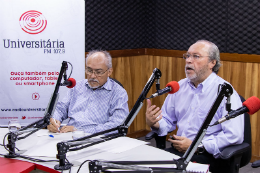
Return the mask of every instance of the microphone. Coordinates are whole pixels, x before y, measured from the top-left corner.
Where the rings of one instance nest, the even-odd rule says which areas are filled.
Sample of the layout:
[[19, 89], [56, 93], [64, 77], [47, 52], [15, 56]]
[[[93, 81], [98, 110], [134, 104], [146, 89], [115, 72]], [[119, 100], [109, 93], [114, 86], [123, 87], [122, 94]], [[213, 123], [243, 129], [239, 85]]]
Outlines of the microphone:
[[74, 78], [70, 78], [66, 80], [66, 82], [65, 80], [63, 84], [60, 84], [63, 86], [67, 86], [69, 88], [73, 88], [76, 84], [76, 80]]
[[159, 90], [155, 93], [153, 94], [152, 95], [150, 98], [153, 98], [163, 94], [166, 93], [172, 94], [178, 91], [180, 87], [178, 83], [179, 82], [173, 81], [169, 82], [166, 86], [166, 88]]
[[260, 99], [256, 98], [258, 97], [253, 96], [251, 97], [245, 101], [244, 101], [242, 105], [244, 105], [236, 110], [230, 111], [226, 116], [221, 118], [212, 125], [212, 126], [215, 125], [219, 124], [223, 122], [232, 118], [234, 118], [241, 114], [246, 113], [246, 112], [250, 115], [254, 114], [256, 112], [260, 109]]

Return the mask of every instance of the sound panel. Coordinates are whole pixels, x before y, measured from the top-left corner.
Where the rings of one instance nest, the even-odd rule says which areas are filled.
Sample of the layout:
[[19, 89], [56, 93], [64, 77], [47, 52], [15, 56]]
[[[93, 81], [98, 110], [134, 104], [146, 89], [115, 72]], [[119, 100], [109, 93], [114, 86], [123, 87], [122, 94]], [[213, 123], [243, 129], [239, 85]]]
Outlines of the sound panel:
[[206, 39], [211, 41], [218, 45], [221, 50], [225, 50], [226, 23], [226, 17], [225, 0], [218, 1], [214, 0], [157, 0], [155, 3], [155, 31], [154, 35], [155, 39], [152, 46], [147, 46], [159, 49], [162, 49], [187, 50], [191, 44], [198, 40], [202, 39]]
[[229, 10], [228, 22], [227, 49], [229, 53], [254, 54], [260, 54], [260, 1], [258, 0], [246, 0], [248, 1], [240, 0], [229, 0], [228, 6]]
[[95, 49], [114, 50], [130, 49], [141, 48], [145, 48], [145, 27], [146, 21], [145, 16], [146, 0], [85, 0], [85, 11], [86, 15], [85, 20], [85, 33], [86, 37], [85, 40], [86, 51]]
[[116, 50], [146, 48], [166, 49], [177, 50], [187, 50], [191, 44], [200, 39], [205, 39], [214, 42], [219, 48], [221, 52], [231, 53], [252, 54], [260, 54], [260, 0], [166, 0], [85, 0], [86, 12], [85, 24], [86, 46], [86, 51], [94, 49]]

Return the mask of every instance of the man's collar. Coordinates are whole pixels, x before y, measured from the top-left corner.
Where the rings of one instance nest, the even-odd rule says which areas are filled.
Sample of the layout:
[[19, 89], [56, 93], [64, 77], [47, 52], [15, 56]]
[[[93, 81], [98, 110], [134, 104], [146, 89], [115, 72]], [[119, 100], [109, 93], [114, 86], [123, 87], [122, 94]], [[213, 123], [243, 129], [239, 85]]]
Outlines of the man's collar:
[[[216, 76], [217, 76], [215, 72], [212, 72], [202, 83], [198, 84], [197, 88], [201, 87], [202, 88], [202, 92], [206, 91], [206, 90], [214, 80]], [[189, 85], [193, 88], [195, 88], [194, 84], [189, 80], [188, 81]]]
[[215, 72], [213, 72], [201, 83], [203, 87], [202, 90], [202, 92], [204, 92], [209, 88], [211, 83], [215, 80], [216, 76], [217, 76]]

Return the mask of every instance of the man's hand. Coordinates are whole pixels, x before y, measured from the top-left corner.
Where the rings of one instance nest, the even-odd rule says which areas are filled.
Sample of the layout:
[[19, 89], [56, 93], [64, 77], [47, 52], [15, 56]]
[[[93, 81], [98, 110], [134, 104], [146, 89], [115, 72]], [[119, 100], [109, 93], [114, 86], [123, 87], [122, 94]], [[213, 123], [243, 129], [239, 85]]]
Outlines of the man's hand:
[[55, 132], [53, 133], [59, 132], [59, 128], [61, 124], [61, 122], [57, 120], [53, 119], [55, 118], [50, 118], [50, 123], [47, 127], [47, 129], [51, 132]]
[[60, 133], [63, 133], [70, 132], [74, 131], [74, 126], [64, 126], [60, 129]]
[[149, 127], [153, 127], [158, 129], [159, 128], [159, 124], [158, 121], [162, 119], [162, 114], [161, 114], [162, 112], [159, 107], [154, 106], [156, 105], [151, 105], [151, 101], [148, 99], [147, 98], [147, 103], [146, 118], [146, 122]]
[[168, 141], [170, 141], [175, 149], [179, 150], [178, 151], [183, 153], [188, 149], [192, 142], [190, 139], [186, 138], [187, 137], [173, 135], [174, 140], [169, 138]]

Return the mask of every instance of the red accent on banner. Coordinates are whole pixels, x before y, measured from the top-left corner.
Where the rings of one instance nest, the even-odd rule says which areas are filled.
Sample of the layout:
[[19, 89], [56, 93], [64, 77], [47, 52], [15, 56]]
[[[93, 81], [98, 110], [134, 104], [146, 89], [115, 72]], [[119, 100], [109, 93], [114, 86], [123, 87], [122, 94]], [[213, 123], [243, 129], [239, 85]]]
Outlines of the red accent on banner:
[[22, 14], [19, 20], [20, 21], [20, 25], [23, 31], [29, 34], [38, 34], [45, 30], [45, 29], [47, 25], [47, 21], [44, 16], [43, 16], [41, 12], [33, 10], [31, 10]]

